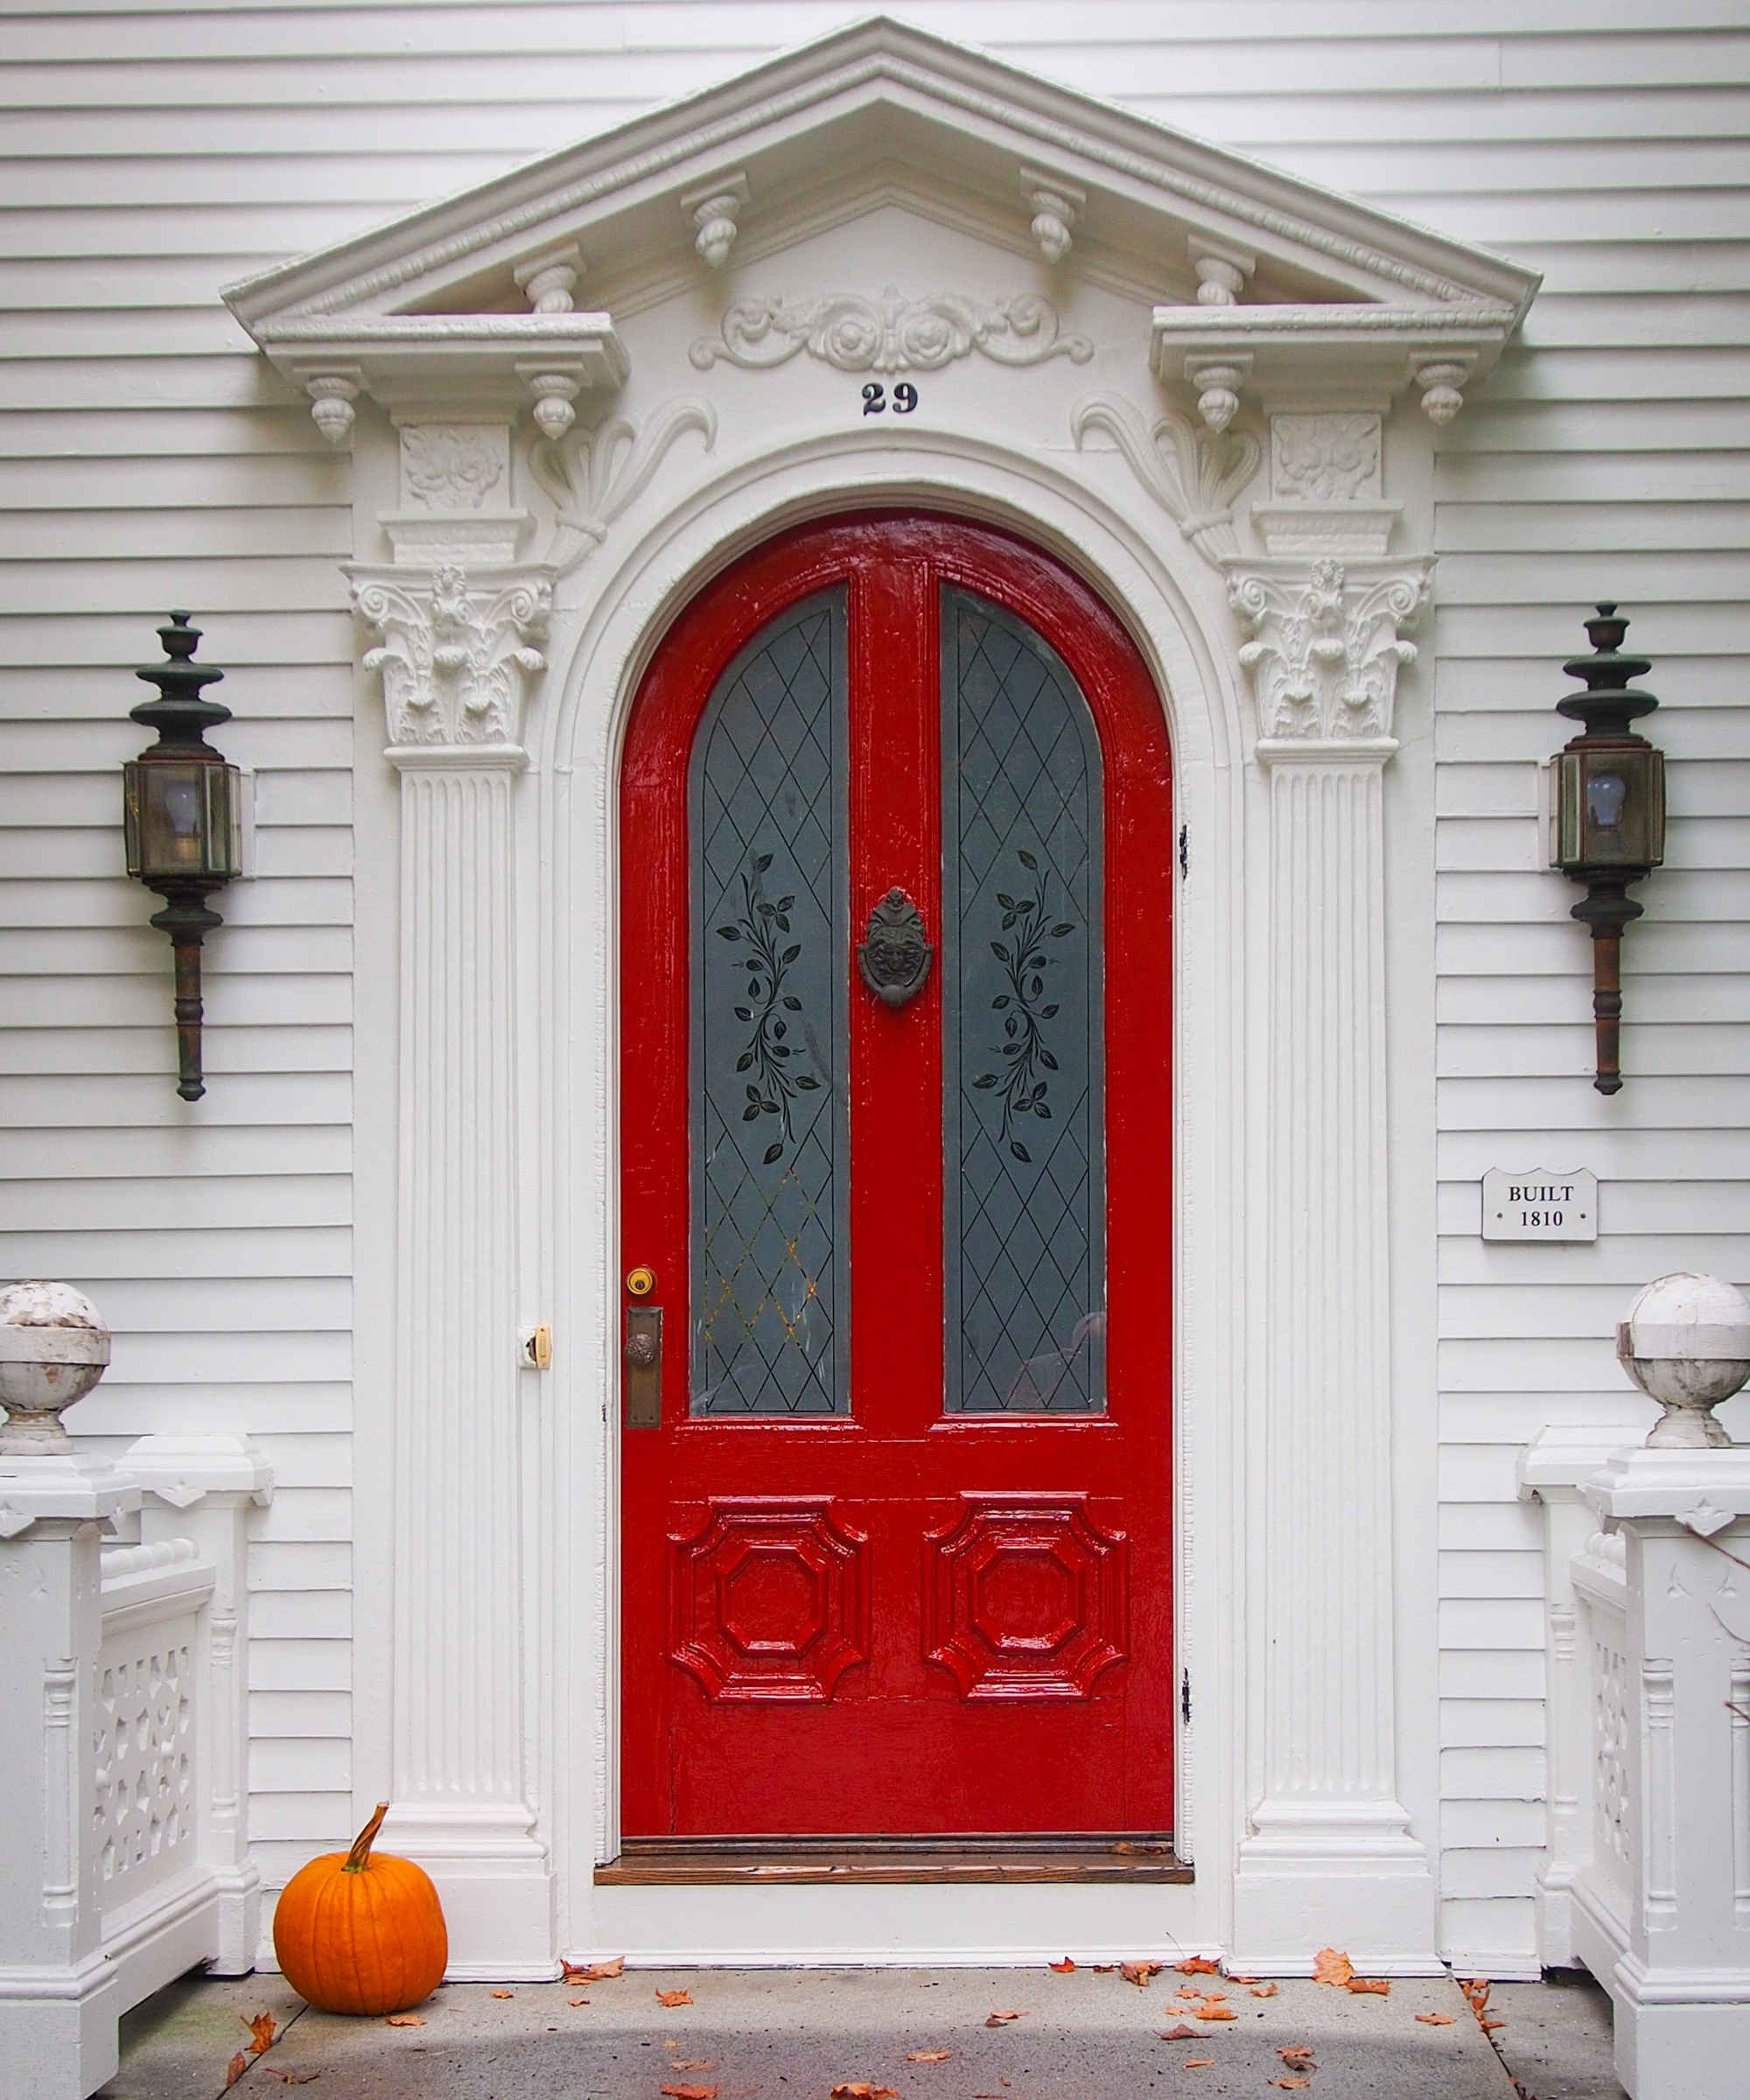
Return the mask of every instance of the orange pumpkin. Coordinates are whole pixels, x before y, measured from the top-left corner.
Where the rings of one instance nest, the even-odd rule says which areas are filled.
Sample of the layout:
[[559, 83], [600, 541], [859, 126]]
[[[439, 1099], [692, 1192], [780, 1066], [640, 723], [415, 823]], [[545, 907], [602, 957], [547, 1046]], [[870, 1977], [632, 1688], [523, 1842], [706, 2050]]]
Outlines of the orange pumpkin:
[[402, 2011], [424, 2000], [442, 1980], [447, 1961], [447, 1935], [438, 1894], [429, 1877], [413, 1862], [391, 1856], [373, 1857], [371, 1848], [389, 1807], [382, 1802], [347, 1853], [325, 1855], [309, 1863], [292, 1878], [279, 1899], [272, 1928], [276, 1954], [287, 1981], [298, 1994], [321, 2011], [374, 2016]]

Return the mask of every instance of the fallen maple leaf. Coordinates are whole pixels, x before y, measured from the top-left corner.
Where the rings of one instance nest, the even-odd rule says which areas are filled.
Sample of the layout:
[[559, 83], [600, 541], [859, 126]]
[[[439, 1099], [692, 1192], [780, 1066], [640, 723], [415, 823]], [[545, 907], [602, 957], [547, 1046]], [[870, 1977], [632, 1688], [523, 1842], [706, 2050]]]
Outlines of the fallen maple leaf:
[[1292, 2045], [1278, 2050], [1281, 2060], [1292, 2069], [1305, 2069], [1315, 2068], [1313, 2062], [1314, 2052], [1311, 2045]]
[[393, 2027], [422, 2027], [425, 2023], [422, 2017], [412, 2013], [402, 2013], [387, 2016], [386, 2024]]
[[1346, 1987], [1355, 1972], [1347, 1954], [1326, 1947], [1318, 1952], [1314, 1959], [1313, 1981], [1335, 1987]]
[[988, 2027], [1000, 2027], [1026, 2016], [1026, 2011], [1009, 2010], [991, 2012], [985, 2023]]
[[1419, 2023], [1435, 2026], [1455, 2024], [1453, 2016], [1435, 2012], [1426, 2012], [1414, 2016]]
[[588, 2005], [592, 2002], [588, 1998], [568, 1999], [568, 2006], [573, 2009]]
[[1208, 2001], [1196, 2012], [1195, 2016], [1199, 2020], [1206, 2022], [1235, 2021], [1238, 2016], [1235, 2011], [1224, 2004], [1211, 2001]]
[[1119, 1971], [1124, 1980], [1140, 1988], [1147, 1988], [1152, 1977], [1161, 1970], [1163, 1964], [1158, 1962], [1141, 1960], [1119, 1964]]
[[1389, 1996], [1390, 1986], [1389, 1980], [1353, 1978], [1347, 1983], [1346, 1987], [1352, 1994]]
[[228, 2063], [225, 2082], [227, 2089], [234, 2084], [244, 2074], [248, 2068], [248, 2057], [240, 2049]]
[[1488, 1979], [1476, 1978], [1460, 1981], [1460, 1986], [1473, 2011], [1480, 2015], [1488, 2005], [1490, 1989]]
[[1484, 2018], [1479, 2022], [1486, 2034], [1500, 2030], [1506, 2024], [1503, 2020]]
[[1228, 1972], [1227, 1980], [1232, 1984], [1248, 1985], [1256, 1983], [1259, 1979], [1254, 1976]]
[[1186, 1975], [1195, 1975], [1199, 1974], [1217, 1975], [1221, 1973], [1219, 1963], [1201, 1956], [1192, 1956], [1176, 1965], [1176, 1972]]
[[1273, 2087], [1284, 2089], [1305, 2089], [1310, 2085], [1310, 2080], [1305, 2077], [1291, 2076], [1273, 2079], [1268, 2082]]
[[494, 1999], [509, 1999], [514, 1997], [514, 1992], [508, 1989], [496, 1988], [491, 1991], [490, 1995]]
[[864, 2082], [840, 2083], [831, 2089], [831, 2100], [900, 2100], [895, 2089]]
[[668, 2096], [668, 2100], [718, 2100], [718, 2089], [714, 2086], [664, 2084], [661, 2089], [662, 2095]]
[[1199, 2039], [1196, 2030], [1181, 2023], [1161, 2034], [1160, 2038], [1164, 2040], [1178, 2040]]
[[1050, 1969], [1054, 1972], [1063, 1974], [1074, 1972], [1077, 1965], [1073, 1958], [1066, 1956], [1060, 1960], [1049, 1964]]
[[258, 2056], [272, 2047], [276, 2032], [276, 2023], [270, 2012], [264, 2012], [253, 2017], [240, 2015], [242, 2023], [251, 2030], [252, 2040], [247, 2046], [247, 2054]]
[[616, 1956], [598, 1963], [582, 1964], [562, 1962], [563, 1980], [568, 1986], [619, 1978], [624, 1972], [624, 1956]]
[[921, 2063], [934, 2063], [949, 2060], [952, 2051], [945, 2048], [937, 2050], [907, 2052], [906, 2061]]
[[689, 1992], [682, 1990], [662, 1991], [658, 1989], [654, 1994], [657, 2001], [665, 2007], [671, 2008], [685, 2006], [690, 2006], [693, 2003]]
[[1257, 1998], [1265, 1999], [1278, 1994], [1278, 1986], [1274, 1983], [1251, 1988], [1250, 1994]]

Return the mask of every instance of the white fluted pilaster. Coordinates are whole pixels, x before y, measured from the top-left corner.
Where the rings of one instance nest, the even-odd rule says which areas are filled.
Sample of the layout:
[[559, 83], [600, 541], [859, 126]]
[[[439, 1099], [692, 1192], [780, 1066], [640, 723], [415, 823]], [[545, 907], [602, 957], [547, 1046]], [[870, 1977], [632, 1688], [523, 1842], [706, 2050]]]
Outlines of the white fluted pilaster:
[[402, 887], [400, 1189], [397, 1251], [392, 1812], [384, 1841], [420, 1861], [438, 1883], [449, 1925], [452, 1977], [552, 1973], [551, 1882], [527, 1796], [522, 1655], [522, 1539], [517, 1416], [513, 790], [524, 755], [514, 745], [444, 745], [392, 748], [401, 775]]
[[1270, 809], [1267, 1377], [1263, 1463], [1261, 1767], [1236, 1887], [1235, 1953], [1245, 1965], [1305, 1968], [1320, 1945], [1345, 1947], [1360, 1964], [1404, 1970], [1432, 1965], [1435, 1940], [1434, 1889], [1426, 1854], [1397, 1796], [1390, 1320], [1390, 1115], [1387, 1063], [1383, 789], [1396, 670], [1416, 653], [1399, 634], [1426, 597], [1426, 565], [1354, 574], [1327, 560], [1300, 567], [1276, 561], [1231, 578], [1235, 603], [1252, 631], [1242, 657], [1258, 688]]

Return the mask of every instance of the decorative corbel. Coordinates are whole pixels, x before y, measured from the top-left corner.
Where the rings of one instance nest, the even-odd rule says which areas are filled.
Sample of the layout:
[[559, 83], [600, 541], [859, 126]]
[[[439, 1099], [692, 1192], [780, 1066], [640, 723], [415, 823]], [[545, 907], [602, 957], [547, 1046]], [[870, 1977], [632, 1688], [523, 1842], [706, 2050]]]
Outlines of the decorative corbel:
[[1256, 268], [1256, 258], [1244, 251], [1208, 242], [1199, 236], [1193, 236], [1188, 243], [1190, 259], [1199, 280], [1197, 302], [1205, 306], [1229, 306], [1236, 304], [1246, 283]]
[[[513, 274], [537, 315], [550, 315], [573, 312], [573, 291], [584, 268], [576, 242], [568, 242], [550, 248], [516, 266]], [[577, 412], [572, 405], [584, 383], [580, 371], [558, 368], [545, 360], [538, 362], [519, 362], [514, 368], [533, 397], [533, 417], [544, 436], [556, 441], [571, 427]]]
[[576, 242], [566, 242], [548, 248], [515, 266], [513, 275], [529, 301], [532, 312], [540, 314], [566, 312], [574, 310], [573, 290], [584, 269]]
[[1443, 427], [1452, 422], [1464, 405], [1463, 387], [1468, 382], [1476, 360], [1474, 355], [1456, 355], [1445, 352], [1437, 358], [1411, 360], [1412, 378], [1422, 391], [1422, 410], [1437, 426]]
[[1073, 244], [1072, 230], [1079, 221], [1086, 204], [1086, 192], [1044, 169], [1025, 165], [1019, 171], [1020, 182], [1034, 210], [1029, 229], [1048, 264], [1056, 265], [1068, 254]]
[[712, 269], [720, 268], [728, 257], [738, 233], [738, 215], [750, 200], [750, 187], [746, 174], [738, 172], [704, 188], [682, 196], [680, 206], [695, 229], [695, 248]]
[[354, 403], [363, 386], [363, 374], [357, 366], [296, 368], [295, 377], [312, 401], [312, 418], [326, 440], [335, 448], [349, 444], [356, 417]]
[[1185, 362], [1185, 377], [1198, 388], [1198, 410], [1208, 427], [1218, 434], [1225, 431], [1240, 409], [1239, 391], [1250, 374], [1254, 360], [1251, 354], [1225, 354], [1216, 358], [1189, 356]]

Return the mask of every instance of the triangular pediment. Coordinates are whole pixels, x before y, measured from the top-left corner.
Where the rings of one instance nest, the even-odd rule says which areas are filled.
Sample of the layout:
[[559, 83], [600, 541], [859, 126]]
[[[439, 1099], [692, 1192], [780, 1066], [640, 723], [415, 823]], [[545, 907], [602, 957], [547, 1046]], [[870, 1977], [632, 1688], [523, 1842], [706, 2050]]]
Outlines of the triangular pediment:
[[350, 360], [367, 374], [400, 361], [475, 381], [486, 368], [570, 370], [579, 386], [617, 385], [627, 366], [613, 318], [642, 309], [715, 266], [737, 267], [889, 203], [975, 231], [985, 241], [1130, 292], [1155, 308], [1155, 364], [1163, 375], [1186, 354], [1225, 357], [1256, 336], [1267, 357], [1310, 333], [1349, 353], [1366, 338], [1395, 356], [1449, 346], [1474, 368], [1490, 360], [1536, 292], [1534, 274], [1139, 116], [879, 17], [344, 243], [232, 288], [227, 301], [276, 363], [300, 376]]

